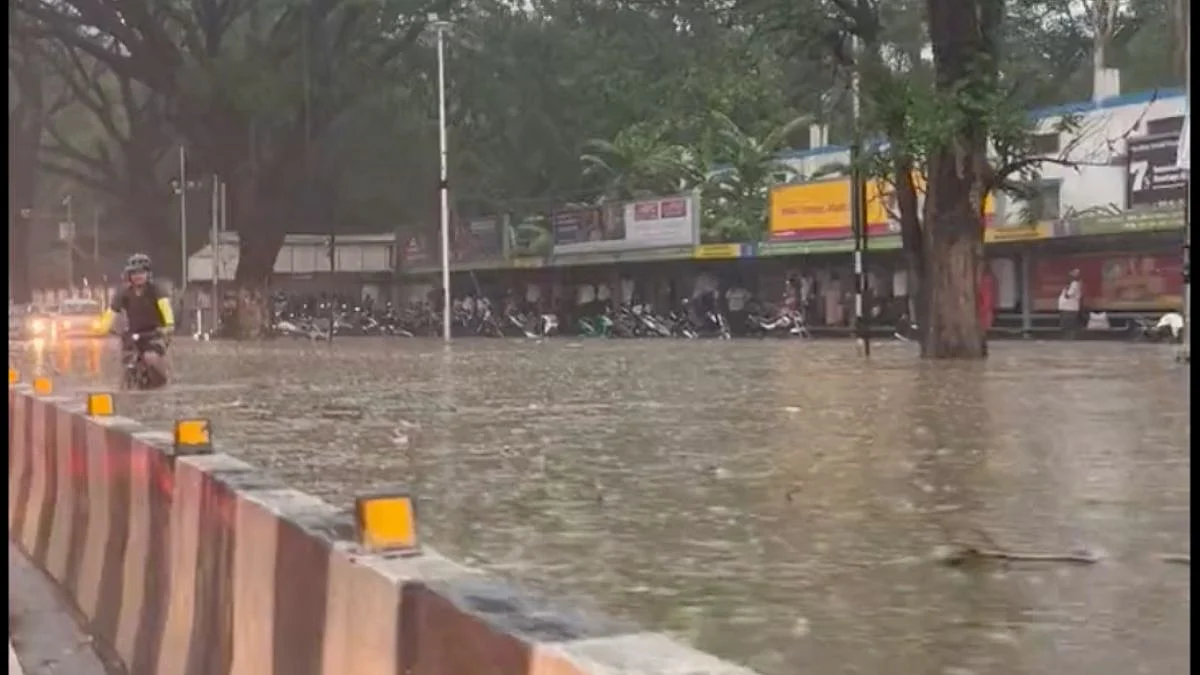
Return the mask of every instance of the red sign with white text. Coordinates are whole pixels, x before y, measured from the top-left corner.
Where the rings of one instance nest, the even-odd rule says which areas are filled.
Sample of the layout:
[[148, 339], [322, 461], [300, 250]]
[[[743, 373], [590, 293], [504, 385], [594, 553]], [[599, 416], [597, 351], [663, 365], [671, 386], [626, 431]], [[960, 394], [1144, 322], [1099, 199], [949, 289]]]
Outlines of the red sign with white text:
[[1083, 308], [1092, 311], [1158, 311], [1179, 310], [1183, 305], [1182, 254], [1140, 253], [1105, 253], [1075, 255], [1041, 259], [1037, 261], [1031, 280], [1034, 311], [1057, 311], [1059, 295], [1068, 282], [1071, 270], [1078, 268], [1083, 289]]

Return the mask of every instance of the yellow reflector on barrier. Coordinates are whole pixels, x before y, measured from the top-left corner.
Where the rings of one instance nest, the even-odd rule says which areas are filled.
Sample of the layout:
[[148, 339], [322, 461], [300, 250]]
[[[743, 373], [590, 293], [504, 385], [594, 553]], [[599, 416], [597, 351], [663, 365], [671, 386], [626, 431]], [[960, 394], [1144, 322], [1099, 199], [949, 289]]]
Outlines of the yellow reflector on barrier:
[[92, 393], [87, 395], [86, 410], [88, 416], [102, 417], [113, 416], [115, 407], [112, 395], [108, 393]]
[[203, 419], [188, 419], [186, 420], [178, 420], [175, 425], [174, 442], [176, 454], [204, 454], [212, 451], [210, 421]]
[[9, 384], [12, 385], [16, 384], [20, 381], [20, 377], [18, 371], [13, 368], [9, 368]]
[[47, 377], [36, 377], [33, 381], [33, 387], [35, 394], [45, 396], [52, 394], [53, 388], [52, 381]]
[[371, 550], [396, 552], [417, 553], [419, 547], [416, 519], [416, 508], [412, 498], [405, 494], [386, 494], [357, 497], [355, 503], [357, 535], [359, 544]]

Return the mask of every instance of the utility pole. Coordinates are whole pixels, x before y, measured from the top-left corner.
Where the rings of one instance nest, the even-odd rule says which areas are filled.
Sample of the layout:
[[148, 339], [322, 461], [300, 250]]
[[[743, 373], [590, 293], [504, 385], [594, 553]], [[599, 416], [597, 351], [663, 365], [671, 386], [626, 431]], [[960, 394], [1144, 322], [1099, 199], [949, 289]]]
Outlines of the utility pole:
[[186, 147], [181, 143], [178, 150], [179, 172], [179, 181], [178, 188], [179, 200], [181, 272], [180, 291], [186, 290], [188, 281], [188, 249], [187, 196], [188, 184], [186, 172]]
[[219, 287], [220, 251], [220, 240], [219, 242], [221, 215], [221, 181], [218, 175], [213, 174], [212, 179], [211, 212], [210, 234], [211, 246], [211, 289], [212, 299], [211, 303], [212, 321], [209, 334], [217, 334], [220, 310]]
[[868, 279], [864, 265], [864, 258], [868, 249], [867, 188], [865, 173], [862, 164], [863, 144], [860, 108], [861, 106], [858, 38], [854, 37], [851, 49], [855, 59], [851, 82], [852, 94], [852, 113], [854, 126], [853, 139], [850, 150], [850, 210], [853, 239], [853, 263], [855, 282], [855, 333], [862, 344], [864, 356], [870, 358], [870, 343], [868, 323], [868, 310], [865, 306]]
[[440, 169], [439, 178], [440, 218], [443, 337], [446, 344], [450, 342], [452, 329], [450, 273], [449, 200], [448, 167], [448, 149], [446, 111], [446, 86], [444, 32], [450, 27], [449, 22], [441, 20], [435, 13], [428, 17], [436, 33], [436, 38], [438, 73], [438, 87], [439, 155]]
[[93, 212], [93, 259], [98, 273], [100, 262], [100, 237], [99, 233], [100, 213], [97, 207]]
[[74, 288], [74, 270], [75, 225], [73, 215], [72, 195], [68, 194], [61, 203], [65, 209], [65, 222], [60, 224], [60, 238], [64, 241], [66, 248], [66, 262], [65, 266], [68, 292]]

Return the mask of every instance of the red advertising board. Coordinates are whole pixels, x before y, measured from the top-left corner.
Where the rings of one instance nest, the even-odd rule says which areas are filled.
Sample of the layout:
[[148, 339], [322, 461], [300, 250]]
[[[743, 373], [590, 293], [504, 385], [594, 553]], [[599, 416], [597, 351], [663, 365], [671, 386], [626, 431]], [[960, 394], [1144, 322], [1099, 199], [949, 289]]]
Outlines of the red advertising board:
[[1094, 311], [1154, 311], [1177, 310], [1182, 307], [1182, 258], [1180, 254], [1142, 253], [1096, 253], [1043, 258], [1037, 261], [1031, 282], [1033, 303], [1035, 311], [1056, 311], [1059, 294], [1068, 282], [1070, 270], [1079, 269], [1083, 290], [1083, 308]]

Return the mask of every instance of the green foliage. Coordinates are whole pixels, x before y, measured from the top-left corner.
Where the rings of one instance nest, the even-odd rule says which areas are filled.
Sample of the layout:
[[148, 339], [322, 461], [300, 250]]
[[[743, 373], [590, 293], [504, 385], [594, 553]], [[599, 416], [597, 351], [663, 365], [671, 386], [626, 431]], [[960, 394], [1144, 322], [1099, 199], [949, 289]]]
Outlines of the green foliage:
[[[847, 143], [854, 133], [849, 96], [850, 35], [871, 46], [862, 56], [862, 136], [891, 141], [864, 154], [862, 161], [872, 175], [890, 177], [901, 159], [920, 169], [929, 153], [966, 127], [985, 129], [998, 151], [996, 167], [1018, 166], [995, 186], [1016, 191], [1036, 178], [1026, 109], [1088, 97], [1095, 29], [1073, 4], [1059, 0], [1008, 0], [997, 77], [946, 93], [934, 93], [923, 0], [749, 0], [689, 3], [568, 2], [545, 0], [523, 6], [486, 0], [455, 7], [446, 46], [451, 190], [460, 213], [545, 210], [555, 204], [616, 199], [695, 188], [702, 192], [704, 239], [712, 241], [755, 239], [763, 235], [767, 194], [772, 184], [797, 178], [775, 159], [779, 150], [804, 146], [808, 122], [830, 125], [832, 143]], [[235, 217], [234, 227], [324, 231], [333, 219], [342, 230], [432, 229], [437, 221], [437, 80], [432, 33], [423, 26], [427, 11], [447, 11], [448, 5], [407, 0], [332, 0], [328, 2], [201, 0], [14, 0], [9, 7], [42, 44], [73, 51], [105, 70], [91, 80], [102, 83], [110, 126], [80, 102], [54, 119], [54, 131], [89, 160], [49, 158], [87, 178], [104, 164], [119, 180], [103, 180], [114, 201], [150, 198], [119, 183], [153, 184], [168, 201], [162, 154], [180, 140], [187, 141], [197, 171], [216, 170], [236, 181], [239, 199], [274, 211]], [[1109, 64], [1124, 69], [1127, 89], [1180, 82], [1174, 26], [1161, 0], [1127, 0], [1107, 36]], [[133, 135], [119, 83], [130, 82], [151, 96]], [[10, 94], [14, 63], [35, 53], [10, 41]], [[129, 173], [130, 161], [154, 169], [154, 179]], [[81, 32], [71, 15], [79, 10], [94, 26]]]
[[709, 157], [713, 161], [700, 169], [706, 174], [701, 186], [703, 215], [702, 220], [702, 241], [716, 243], [727, 242], [759, 241], [766, 231], [770, 187], [797, 179], [795, 169], [777, 158], [794, 130], [807, 124], [809, 118], [797, 118], [768, 132], [760, 139], [740, 127], [728, 116], [717, 113], [713, 115], [711, 137], [715, 142], [699, 157]]
[[597, 188], [604, 198], [617, 200], [628, 200], [674, 193], [684, 189], [692, 170], [692, 155], [685, 147], [669, 142], [670, 130], [660, 124], [654, 126], [636, 123], [617, 133], [613, 141], [591, 140], [584, 144], [584, 153], [580, 158], [584, 179], [595, 179]]

